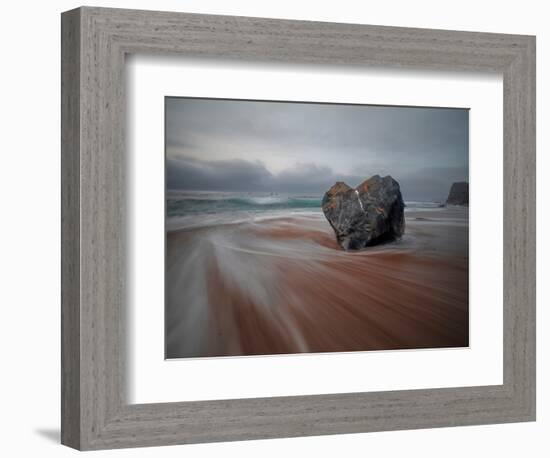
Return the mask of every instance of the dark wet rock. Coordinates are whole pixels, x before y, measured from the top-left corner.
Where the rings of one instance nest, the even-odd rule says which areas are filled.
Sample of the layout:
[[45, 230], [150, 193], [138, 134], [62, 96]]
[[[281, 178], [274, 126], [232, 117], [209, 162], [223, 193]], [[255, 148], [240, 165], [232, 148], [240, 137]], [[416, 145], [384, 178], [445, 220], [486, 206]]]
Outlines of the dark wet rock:
[[338, 182], [329, 189], [325, 194], [322, 201], [322, 208], [325, 216], [334, 230], [337, 240], [341, 247], [347, 250], [359, 250], [374, 245], [401, 237], [405, 230], [404, 207], [405, 207], [398, 182], [390, 176], [382, 177], [375, 175], [362, 183], [354, 189], [343, 182]]
[[456, 182], [452, 184], [446, 203], [448, 205], [469, 205], [469, 186], [468, 182]]

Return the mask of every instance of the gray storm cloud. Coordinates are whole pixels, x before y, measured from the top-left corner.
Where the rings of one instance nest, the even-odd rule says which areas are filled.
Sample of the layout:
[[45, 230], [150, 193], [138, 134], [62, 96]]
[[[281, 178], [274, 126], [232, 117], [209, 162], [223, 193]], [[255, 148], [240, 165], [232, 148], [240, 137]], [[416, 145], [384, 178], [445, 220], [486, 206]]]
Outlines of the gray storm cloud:
[[168, 189], [227, 191], [322, 193], [336, 181], [344, 181], [353, 186], [374, 174], [390, 174], [400, 183], [406, 200], [444, 200], [452, 182], [468, 180], [468, 109], [455, 109], [300, 103], [180, 98], [166, 98], [166, 176]]

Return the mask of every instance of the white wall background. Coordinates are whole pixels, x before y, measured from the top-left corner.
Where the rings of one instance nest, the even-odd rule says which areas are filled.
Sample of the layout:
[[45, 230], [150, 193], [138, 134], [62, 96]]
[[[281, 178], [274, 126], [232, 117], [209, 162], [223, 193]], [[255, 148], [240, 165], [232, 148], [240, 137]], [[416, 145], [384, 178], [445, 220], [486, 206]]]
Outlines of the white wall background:
[[[5, 2], [2, 7], [0, 90], [0, 190], [2, 219], [0, 225], [0, 345], [2, 361], [0, 380], [0, 453], [4, 456], [74, 456], [77, 452], [59, 445], [60, 329], [60, 240], [60, 172], [59, 146], [60, 132], [60, 12], [80, 5], [73, 1], [57, 0], [52, 2]], [[395, 0], [390, 2], [297, 0], [225, 0], [151, 1], [143, 0], [97, 1], [92, 4], [103, 6], [281, 18], [363, 23], [537, 35], [538, 175], [538, 421], [534, 423], [482, 426], [413, 431], [258, 441], [99, 452], [96, 456], [167, 456], [210, 457], [222, 455], [230, 457], [283, 456], [359, 456], [460, 457], [488, 455], [502, 457], [544, 457], [550, 453], [550, 400], [547, 387], [550, 370], [549, 345], [550, 314], [543, 308], [550, 300], [548, 255], [550, 246], [543, 234], [550, 230], [548, 212], [544, 213], [550, 192], [550, 181], [542, 179], [550, 173], [548, 157], [544, 153], [550, 146], [544, 127], [550, 124], [548, 82], [550, 78], [550, 16], [541, 0], [493, 1], [465, 0], [450, 2], [419, 0]]]

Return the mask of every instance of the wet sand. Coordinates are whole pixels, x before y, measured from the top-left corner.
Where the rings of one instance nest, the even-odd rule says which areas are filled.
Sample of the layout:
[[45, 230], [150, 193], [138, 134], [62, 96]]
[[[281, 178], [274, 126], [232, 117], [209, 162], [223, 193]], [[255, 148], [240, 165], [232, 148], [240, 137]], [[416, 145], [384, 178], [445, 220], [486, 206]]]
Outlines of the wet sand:
[[166, 262], [166, 341], [168, 358], [256, 355], [315, 352], [331, 352], [455, 347], [468, 346], [468, 219], [467, 207], [406, 212], [406, 232], [401, 240], [358, 252], [344, 252], [337, 244], [332, 230], [322, 215], [297, 215], [246, 223], [168, 232]]

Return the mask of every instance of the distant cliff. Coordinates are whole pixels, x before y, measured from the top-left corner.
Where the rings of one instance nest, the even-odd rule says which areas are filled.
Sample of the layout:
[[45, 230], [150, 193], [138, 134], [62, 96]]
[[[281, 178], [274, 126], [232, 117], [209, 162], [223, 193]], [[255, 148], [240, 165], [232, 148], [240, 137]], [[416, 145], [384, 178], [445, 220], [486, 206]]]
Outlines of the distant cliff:
[[448, 205], [469, 205], [469, 186], [468, 182], [456, 182], [452, 184], [446, 203]]

